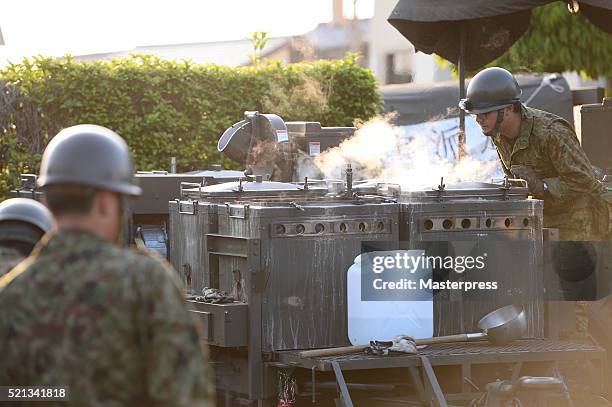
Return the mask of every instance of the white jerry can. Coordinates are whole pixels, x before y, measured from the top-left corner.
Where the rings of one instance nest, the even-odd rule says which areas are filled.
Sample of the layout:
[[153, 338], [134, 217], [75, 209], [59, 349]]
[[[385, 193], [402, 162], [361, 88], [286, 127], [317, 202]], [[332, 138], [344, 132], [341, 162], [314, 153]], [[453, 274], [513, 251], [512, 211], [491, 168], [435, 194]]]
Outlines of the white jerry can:
[[[347, 297], [348, 336], [352, 345], [366, 345], [372, 340], [390, 340], [399, 335], [409, 335], [415, 338], [428, 338], [433, 336], [433, 299], [426, 300], [404, 301], [362, 301], [361, 294], [361, 257], [365, 256], [389, 252], [372, 252], [357, 256], [347, 273]], [[431, 270], [419, 275], [423, 278], [431, 278]]]

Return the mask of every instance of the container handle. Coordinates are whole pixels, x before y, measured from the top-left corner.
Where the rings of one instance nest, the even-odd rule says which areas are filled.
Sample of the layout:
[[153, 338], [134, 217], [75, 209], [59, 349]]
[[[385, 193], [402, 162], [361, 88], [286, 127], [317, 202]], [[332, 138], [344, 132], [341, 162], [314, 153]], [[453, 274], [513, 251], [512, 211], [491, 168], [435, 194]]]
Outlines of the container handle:
[[191, 202], [191, 210], [183, 210], [182, 208], [187, 205], [184, 205], [185, 203], [178, 200], [177, 199], [178, 213], [181, 214], [194, 215], [196, 212], [197, 205], [197, 201], [195, 202]]
[[198, 189], [199, 196], [201, 197], [201, 192], [202, 187], [201, 183], [183, 182], [181, 182], [180, 184], [180, 188], [179, 195], [182, 199], [184, 197], [183, 192], [184, 187], [187, 187], [192, 188], [197, 187]]
[[[229, 218], [240, 219], [247, 219], [248, 215], [249, 205], [247, 204], [242, 207], [238, 207], [236, 208], [228, 205]], [[234, 209], [234, 211], [231, 210]]]

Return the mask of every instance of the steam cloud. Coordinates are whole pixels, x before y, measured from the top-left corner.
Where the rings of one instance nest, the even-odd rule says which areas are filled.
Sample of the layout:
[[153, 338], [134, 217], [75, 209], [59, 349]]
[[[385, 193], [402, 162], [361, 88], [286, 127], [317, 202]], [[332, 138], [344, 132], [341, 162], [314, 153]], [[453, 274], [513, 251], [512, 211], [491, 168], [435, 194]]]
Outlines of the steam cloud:
[[448, 143], [439, 137], [431, 137], [422, 133], [414, 133], [406, 134], [406, 129], [389, 124], [392, 117], [382, 115], [360, 126], [353, 137], [345, 141], [338, 147], [322, 153], [313, 160], [303, 160], [300, 164], [298, 172], [301, 179], [305, 176], [312, 178], [323, 175], [325, 178], [342, 179], [346, 164], [350, 163], [353, 169], [354, 179], [376, 179], [382, 182], [388, 182], [401, 185], [402, 189], [409, 189], [422, 186], [430, 187], [439, 184], [441, 176], [446, 184], [471, 181], [489, 181], [498, 171], [499, 165], [497, 160], [480, 161], [469, 156], [460, 161], [446, 158], [441, 152], [441, 148], [453, 148], [449, 144], [442, 147], [440, 143]]

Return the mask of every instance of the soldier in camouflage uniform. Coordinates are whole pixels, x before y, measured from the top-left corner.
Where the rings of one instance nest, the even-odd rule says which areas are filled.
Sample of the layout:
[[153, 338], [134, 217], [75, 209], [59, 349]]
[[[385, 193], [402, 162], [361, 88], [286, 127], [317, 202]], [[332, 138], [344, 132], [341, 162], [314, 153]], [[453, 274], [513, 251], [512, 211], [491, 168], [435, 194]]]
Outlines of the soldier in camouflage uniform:
[[[474, 115], [484, 134], [492, 138], [497, 150], [503, 170], [508, 177], [526, 179], [531, 194], [536, 198], [544, 200], [544, 227], [558, 229], [560, 241], [581, 241], [608, 240], [610, 231], [610, 215], [612, 211], [610, 195], [598, 179], [572, 127], [566, 120], [553, 114], [523, 106], [520, 102], [521, 89], [511, 73], [501, 68], [493, 67], [479, 72], [469, 83], [466, 98], [460, 102], [460, 107], [469, 113]], [[575, 244], [563, 253], [566, 260], [574, 259], [579, 254], [588, 260], [583, 267], [574, 267], [572, 278], [578, 281], [593, 272], [591, 250], [584, 256], [586, 249], [579, 244]], [[577, 309], [577, 331], [586, 331], [588, 324], [585, 314], [585, 302], [578, 302]], [[565, 264], [556, 257], [558, 267], [563, 268]]]
[[509, 177], [521, 178], [527, 181], [530, 192], [534, 197], [544, 200], [544, 227], [558, 228], [561, 240], [598, 240], [606, 238], [610, 224], [604, 188], [595, 173], [570, 124], [562, 118], [553, 114], [523, 106], [520, 102], [521, 91], [514, 77], [505, 69], [493, 67], [479, 72], [470, 82], [467, 92], [467, 98], [461, 101], [460, 106], [469, 113], [474, 114], [484, 134], [491, 137], [497, 149], [503, 170]]
[[3, 352], [0, 367], [0, 385], [34, 386], [39, 385], [68, 386], [70, 394], [68, 405], [81, 406], [209, 406], [211, 402], [205, 351], [202, 347], [195, 322], [186, 308], [177, 276], [166, 262], [119, 246], [126, 196], [141, 194], [140, 188], [133, 184], [133, 168], [128, 147], [117, 134], [100, 126], [80, 125], [63, 130], [49, 144], [43, 156], [39, 186], [43, 189], [48, 206], [57, 220], [58, 231], [46, 235], [29, 258], [0, 279], [0, 348]]
[[34, 246], [46, 232], [52, 228], [53, 224], [53, 219], [51, 214], [45, 206], [38, 202], [31, 199], [19, 198], [11, 198], [0, 203], [0, 277], [10, 270], [30, 254]]

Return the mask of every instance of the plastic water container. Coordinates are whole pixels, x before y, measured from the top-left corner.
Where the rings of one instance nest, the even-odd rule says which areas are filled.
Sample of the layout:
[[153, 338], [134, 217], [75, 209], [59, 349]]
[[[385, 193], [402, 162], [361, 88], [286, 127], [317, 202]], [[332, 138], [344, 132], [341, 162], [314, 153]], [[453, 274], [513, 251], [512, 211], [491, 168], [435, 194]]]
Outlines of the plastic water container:
[[348, 331], [349, 341], [354, 345], [362, 345], [367, 344], [372, 340], [389, 340], [398, 335], [409, 335], [415, 338], [428, 338], [433, 336], [433, 300], [405, 301], [361, 301], [361, 256], [375, 255], [376, 251], [357, 256], [347, 273], [347, 297]]

